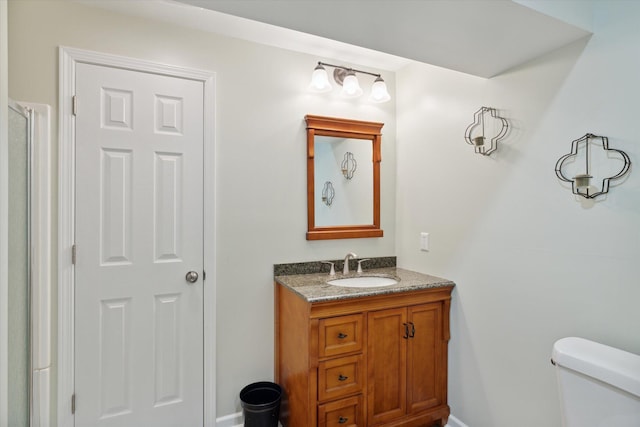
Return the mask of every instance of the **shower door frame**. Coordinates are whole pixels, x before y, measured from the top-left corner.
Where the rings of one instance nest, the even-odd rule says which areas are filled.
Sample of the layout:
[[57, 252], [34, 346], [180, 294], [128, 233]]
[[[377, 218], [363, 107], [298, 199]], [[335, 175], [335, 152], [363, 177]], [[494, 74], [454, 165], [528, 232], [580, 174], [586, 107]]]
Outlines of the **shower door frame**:
[[[7, 106], [27, 118], [29, 126], [28, 169], [28, 192], [27, 199], [29, 215], [28, 237], [29, 243], [27, 264], [30, 268], [28, 274], [29, 288], [29, 329], [30, 333], [29, 350], [29, 427], [37, 427], [50, 424], [51, 329], [51, 267], [52, 259], [51, 248], [52, 218], [51, 201], [52, 191], [51, 178], [50, 125], [51, 109], [48, 105], [8, 100]], [[8, 407], [0, 420], [7, 423]]]
[[30, 426], [50, 425], [51, 417], [50, 411], [51, 356], [51, 312], [52, 260], [52, 198], [53, 190], [51, 176], [52, 166], [51, 147], [51, 109], [49, 105], [26, 102], [18, 102], [18, 104], [32, 113], [31, 172], [30, 176], [31, 188], [30, 206], [31, 254], [31, 291], [30, 302], [32, 309], [30, 313], [31, 333], [30, 352], [31, 378]]

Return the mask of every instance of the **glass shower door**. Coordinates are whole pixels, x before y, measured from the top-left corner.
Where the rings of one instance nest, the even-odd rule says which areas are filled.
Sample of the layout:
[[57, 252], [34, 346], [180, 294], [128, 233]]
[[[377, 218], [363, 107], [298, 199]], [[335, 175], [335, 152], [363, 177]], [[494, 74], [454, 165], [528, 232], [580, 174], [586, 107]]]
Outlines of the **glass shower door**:
[[9, 198], [8, 210], [8, 343], [8, 425], [14, 427], [29, 427], [30, 401], [30, 250], [30, 189], [31, 127], [30, 113], [11, 101], [8, 113], [9, 124], [8, 171]]

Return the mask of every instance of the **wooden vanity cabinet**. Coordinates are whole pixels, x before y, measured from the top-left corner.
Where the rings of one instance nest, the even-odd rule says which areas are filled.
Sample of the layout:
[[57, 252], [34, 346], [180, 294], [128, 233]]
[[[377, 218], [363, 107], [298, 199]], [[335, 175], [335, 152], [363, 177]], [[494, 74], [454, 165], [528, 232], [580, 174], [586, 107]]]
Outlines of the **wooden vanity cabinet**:
[[275, 283], [275, 380], [284, 390], [280, 415], [284, 427], [389, 427], [393, 426], [414, 427], [445, 426], [449, 414], [447, 399], [447, 348], [449, 337], [449, 309], [452, 286], [448, 286], [400, 293], [311, 303], [288, 288]]

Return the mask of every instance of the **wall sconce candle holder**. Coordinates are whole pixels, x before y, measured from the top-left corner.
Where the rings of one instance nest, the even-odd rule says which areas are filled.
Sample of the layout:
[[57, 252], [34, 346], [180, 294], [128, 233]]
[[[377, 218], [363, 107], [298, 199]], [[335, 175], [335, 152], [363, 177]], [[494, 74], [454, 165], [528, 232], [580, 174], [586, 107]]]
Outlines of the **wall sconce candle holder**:
[[[609, 148], [607, 137], [587, 133], [582, 137], [573, 141], [571, 145], [571, 152], [561, 157], [556, 163], [555, 170], [557, 176], [560, 180], [572, 183], [572, 193], [588, 199], [594, 198], [600, 195], [608, 193], [610, 180], [620, 178], [628, 172], [631, 164], [629, 156], [625, 152], [621, 150]], [[601, 141], [603, 150], [619, 154], [622, 158], [623, 162], [623, 166], [618, 173], [603, 179], [600, 190], [590, 194], [591, 179], [595, 177], [591, 175], [591, 142], [598, 139]], [[562, 171], [564, 163], [570, 158], [577, 156], [581, 144], [584, 144], [585, 154], [585, 164], [584, 173], [577, 174], [571, 179], [566, 177]]]
[[331, 182], [330, 181], [326, 181], [323, 188], [322, 193], [322, 202], [327, 206], [331, 206], [335, 195], [335, 191]]
[[336, 83], [342, 86], [341, 96], [345, 98], [353, 98], [361, 96], [363, 91], [359, 84], [356, 73], [365, 74], [376, 77], [372, 86], [369, 101], [376, 103], [381, 103], [389, 101], [391, 97], [388, 92], [386, 85], [380, 74], [359, 70], [343, 66], [330, 64], [319, 61], [313, 72], [309, 90], [313, 92], [320, 93], [328, 92], [332, 89], [325, 66], [334, 68], [333, 77]]
[[[475, 153], [487, 156], [489, 155], [497, 149], [497, 143], [505, 137], [508, 130], [508, 123], [505, 118], [498, 116], [496, 109], [484, 106], [474, 113], [474, 122], [468, 126], [465, 132], [465, 141], [470, 145], [474, 146]], [[485, 127], [485, 115], [488, 114], [491, 119], [497, 120], [500, 127], [499, 131], [492, 137], [490, 139], [488, 148], [486, 145], [487, 135]], [[480, 132], [476, 131], [477, 127]]]
[[357, 163], [354, 156], [352, 152], [346, 152], [343, 160], [341, 164], [341, 169], [342, 173], [347, 180], [351, 180], [353, 177], [357, 168]]

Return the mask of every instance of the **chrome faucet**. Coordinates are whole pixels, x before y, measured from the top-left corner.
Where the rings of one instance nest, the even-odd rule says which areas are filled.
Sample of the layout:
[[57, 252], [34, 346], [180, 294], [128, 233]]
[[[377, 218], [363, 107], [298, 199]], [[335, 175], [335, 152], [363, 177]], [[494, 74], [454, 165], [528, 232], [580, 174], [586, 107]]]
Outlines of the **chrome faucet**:
[[349, 273], [349, 259], [354, 259], [358, 256], [355, 253], [351, 252], [349, 252], [345, 257], [344, 263], [343, 274], [344, 275], [350, 274]]

